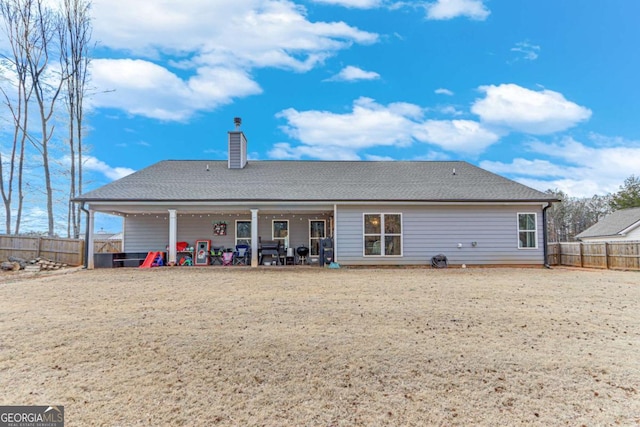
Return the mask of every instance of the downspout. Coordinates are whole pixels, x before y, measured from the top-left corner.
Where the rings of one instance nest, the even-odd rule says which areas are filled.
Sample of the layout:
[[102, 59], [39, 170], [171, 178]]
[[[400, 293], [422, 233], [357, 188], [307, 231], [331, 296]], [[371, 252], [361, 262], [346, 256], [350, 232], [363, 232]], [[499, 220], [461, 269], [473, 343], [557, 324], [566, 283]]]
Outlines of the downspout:
[[80, 206], [80, 210], [81, 210], [87, 214], [87, 219], [85, 225], [85, 234], [84, 257], [84, 269], [88, 269], [88, 253], [89, 247], [88, 249], [89, 235], [89, 217], [90, 213], [89, 212], [85, 207], [85, 202], [82, 202]]
[[339, 262], [337, 256], [338, 251], [337, 244], [337, 227], [338, 209], [337, 204], [334, 204], [334, 209], [332, 225], [333, 225], [332, 235], [333, 247], [333, 260], [336, 264], [337, 263]]
[[548, 262], [548, 248], [547, 225], [547, 218], [546, 211], [552, 206], [552, 202], [548, 202], [546, 207], [544, 207], [542, 211], [543, 231], [543, 247], [544, 267], [550, 269], [551, 267]]

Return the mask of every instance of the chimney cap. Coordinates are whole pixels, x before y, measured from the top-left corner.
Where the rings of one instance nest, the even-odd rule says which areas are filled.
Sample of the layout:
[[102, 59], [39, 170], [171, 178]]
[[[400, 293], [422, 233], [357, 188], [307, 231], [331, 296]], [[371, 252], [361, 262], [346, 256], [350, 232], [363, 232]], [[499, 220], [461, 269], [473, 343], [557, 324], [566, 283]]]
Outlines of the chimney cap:
[[234, 117], [234, 123], [236, 127], [236, 129], [239, 129], [242, 122], [242, 121], [241, 117]]

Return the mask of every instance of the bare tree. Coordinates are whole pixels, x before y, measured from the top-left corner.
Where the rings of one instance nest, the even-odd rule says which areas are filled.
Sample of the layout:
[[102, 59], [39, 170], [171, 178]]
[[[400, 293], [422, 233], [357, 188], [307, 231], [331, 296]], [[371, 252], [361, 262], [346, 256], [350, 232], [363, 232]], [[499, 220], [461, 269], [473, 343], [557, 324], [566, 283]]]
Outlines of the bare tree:
[[575, 236], [597, 222], [603, 217], [610, 212], [609, 203], [610, 196], [603, 196], [595, 195], [590, 198], [581, 198], [571, 197], [562, 191], [556, 190], [547, 190], [547, 194], [552, 194], [562, 201], [561, 203], [555, 203], [549, 211], [547, 216], [549, 237], [549, 242], [560, 242], [575, 241]]
[[86, 0], [63, 0], [60, 29], [60, 56], [61, 68], [67, 79], [65, 98], [68, 112], [68, 141], [70, 161], [69, 170], [69, 205], [67, 223], [67, 235], [74, 238], [79, 238], [81, 220], [80, 207], [74, 207], [72, 199], [83, 192], [83, 104], [88, 76], [88, 68], [90, 60], [89, 52], [92, 32], [90, 13], [91, 2]]
[[[3, 20], [5, 35], [10, 46], [10, 53], [3, 57], [3, 69], [5, 73], [4, 85], [0, 86], [5, 104], [11, 115], [13, 127], [9, 159], [4, 159], [0, 150], [0, 188], [5, 210], [5, 230], [7, 234], [19, 234], [24, 198], [24, 189], [23, 176], [29, 113], [29, 104], [33, 90], [28, 74], [27, 52], [31, 30], [31, 20], [24, 20], [20, 2], [14, 1], [0, 0], [0, 16]], [[13, 190], [17, 190], [15, 227], [12, 226], [12, 215], [14, 208]]]
[[11, 0], [20, 5], [18, 13], [22, 14], [21, 18], [26, 22], [32, 23], [28, 44], [25, 50], [28, 76], [31, 80], [37, 108], [40, 127], [40, 131], [38, 137], [28, 134], [28, 139], [41, 155], [45, 186], [48, 223], [48, 235], [52, 236], [55, 234], [54, 225], [53, 192], [49, 153], [49, 147], [55, 127], [52, 120], [56, 104], [66, 78], [62, 73], [53, 72], [50, 62], [51, 55], [57, 48], [58, 21], [50, 8], [46, 7], [44, 0]]
[[[2, 197], [6, 219], [5, 227], [8, 234], [20, 232], [20, 225], [26, 193], [46, 196], [48, 235], [55, 235], [55, 224], [59, 224], [61, 210], [53, 206], [67, 205], [67, 235], [78, 237], [81, 224], [79, 207], [75, 207], [70, 201], [83, 191], [83, 103], [88, 76], [89, 54], [89, 45], [91, 37], [90, 0], [60, 0], [58, 9], [48, 8], [49, 0], [0, 0], [0, 18], [3, 22], [9, 48], [0, 59], [0, 78], [4, 77], [0, 85], [0, 96], [13, 119], [13, 139], [0, 152], [0, 193]], [[51, 160], [56, 120], [63, 116], [59, 107], [59, 99], [66, 100], [68, 125], [68, 150], [70, 162], [64, 165], [64, 175], [70, 180], [64, 201], [60, 200], [60, 187], [54, 190], [52, 182], [57, 167], [56, 161]], [[38, 168], [42, 168], [42, 172], [38, 177], [38, 183], [29, 181], [27, 159], [31, 158], [34, 149], [40, 156]]]

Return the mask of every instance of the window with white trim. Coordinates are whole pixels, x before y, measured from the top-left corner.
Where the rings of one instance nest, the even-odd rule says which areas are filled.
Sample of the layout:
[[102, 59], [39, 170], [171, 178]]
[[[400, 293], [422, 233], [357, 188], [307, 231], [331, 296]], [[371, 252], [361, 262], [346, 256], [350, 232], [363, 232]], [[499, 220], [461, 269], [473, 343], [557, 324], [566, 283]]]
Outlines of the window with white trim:
[[364, 256], [402, 256], [402, 214], [396, 214], [364, 213], [363, 218], [363, 227], [364, 233], [363, 237], [364, 247]]
[[272, 240], [281, 240], [283, 247], [287, 248], [289, 243], [289, 232], [288, 234], [289, 226], [289, 220], [273, 220], [272, 225]]
[[536, 213], [518, 213], [518, 249], [533, 249], [537, 248], [537, 222]]
[[236, 220], [236, 245], [245, 244], [251, 247], [251, 221], [241, 220]]

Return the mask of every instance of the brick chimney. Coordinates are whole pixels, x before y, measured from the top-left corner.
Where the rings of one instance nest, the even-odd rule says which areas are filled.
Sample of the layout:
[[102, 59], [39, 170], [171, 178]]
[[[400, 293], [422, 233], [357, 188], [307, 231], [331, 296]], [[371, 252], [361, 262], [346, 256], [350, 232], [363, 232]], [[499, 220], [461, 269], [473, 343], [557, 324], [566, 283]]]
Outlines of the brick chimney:
[[245, 135], [240, 129], [241, 123], [242, 121], [240, 117], [234, 117], [235, 131], [228, 131], [228, 169], [243, 169], [247, 163], [247, 141]]

